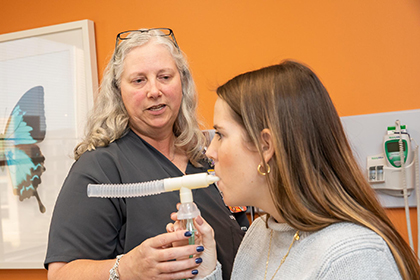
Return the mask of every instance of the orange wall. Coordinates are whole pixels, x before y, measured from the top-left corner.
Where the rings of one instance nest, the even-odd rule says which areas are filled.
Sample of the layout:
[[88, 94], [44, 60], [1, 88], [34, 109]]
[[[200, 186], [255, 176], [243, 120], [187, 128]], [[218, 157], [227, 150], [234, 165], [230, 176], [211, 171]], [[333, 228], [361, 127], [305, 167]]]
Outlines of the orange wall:
[[[276, 63], [285, 58], [294, 58], [311, 66], [324, 82], [341, 116], [415, 109], [420, 109], [420, 35], [420, 2], [416, 0], [348, 1], [312, 0], [266, 0], [262, 1], [248, 0], [214, 0], [210, 1], [178, 0], [143, 1], [139, 0], [78, 0], [68, 1], [44, 0], [17, 0], [11, 1], [1, 0], [0, 19], [0, 34], [85, 19], [94, 20], [96, 36], [98, 68], [100, 78], [107, 61], [112, 53], [116, 34], [121, 31], [145, 27], [169, 27], [173, 29], [179, 44], [189, 58], [200, 96], [200, 113], [204, 119], [204, 128], [211, 128], [215, 96], [213, 89], [238, 73]], [[46, 271], [26, 270], [0, 270], [0, 279], [46, 279]], [[392, 220], [396, 223], [402, 234], [406, 235], [403, 210], [399, 209], [388, 210]]]

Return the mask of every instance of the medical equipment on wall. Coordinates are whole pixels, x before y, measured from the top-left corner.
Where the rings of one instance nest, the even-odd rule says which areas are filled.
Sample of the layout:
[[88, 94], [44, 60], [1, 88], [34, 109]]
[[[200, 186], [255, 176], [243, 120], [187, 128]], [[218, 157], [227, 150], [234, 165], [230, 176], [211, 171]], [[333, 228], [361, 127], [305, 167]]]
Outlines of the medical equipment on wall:
[[[372, 156], [368, 156], [367, 161], [367, 168], [368, 180], [372, 187], [374, 189], [385, 194], [397, 197], [402, 197], [404, 201], [410, 247], [414, 249], [411, 227], [411, 223], [409, 211], [408, 197], [416, 190], [417, 202], [417, 206], [420, 206], [420, 200], [419, 172], [418, 151], [418, 145], [413, 149], [412, 141], [416, 142], [409, 136], [406, 125], [401, 125], [398, 119], [393, 126], [387, 127], [387, 132], [384, 136], [382, 145], [383, 153]], [[420, 209], [417, 207], [419, 223], [419, 235], [420, 233]]]
[[177, 215], [178, 220], [183, 221], [187, 230], [191, 231], [192, 235], [189, 239], [189, 244], [195, 244], [195, 229], [193, 226], [193, 219], [201, 214], [194, 201], [193, 203], [192, 189], [203, 188], [207, 187], [211, 184], [219, 181], [219, 177], [215, 176], [213, 171], [209, 169], [209, 173], [200, 173], [171, 178], [169, 178], [139, 183], [119, 184], [89, 184], [87, 190], [88, 197], [115, 198], [123, 198], [140, 197], [159, 194], [165, 192], [180, 190], [180, 201], [181, 203]]

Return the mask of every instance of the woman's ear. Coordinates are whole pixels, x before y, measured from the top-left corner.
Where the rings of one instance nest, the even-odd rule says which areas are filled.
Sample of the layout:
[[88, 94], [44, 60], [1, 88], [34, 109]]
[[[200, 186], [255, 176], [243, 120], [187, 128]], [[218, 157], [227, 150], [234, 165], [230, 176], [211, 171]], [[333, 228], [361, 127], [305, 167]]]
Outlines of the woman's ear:
[[274, 146], [273, 137], [271, 132], [270, 129], [266, 128], [261, 131], [261, 140], [263, 156], [266, 163], [270, 162], [269, 161], [273, 156], [275, 151]]

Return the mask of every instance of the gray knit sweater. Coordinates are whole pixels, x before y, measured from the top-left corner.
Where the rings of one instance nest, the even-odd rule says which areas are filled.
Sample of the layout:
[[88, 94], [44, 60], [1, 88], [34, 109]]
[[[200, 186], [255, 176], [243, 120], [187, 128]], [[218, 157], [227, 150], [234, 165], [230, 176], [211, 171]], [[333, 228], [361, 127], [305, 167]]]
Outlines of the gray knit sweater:
[[[364, 227], [350, 223], [337, 223], [317, 232], [311, 233], [304, 232], [300, 233], [300, 239], [294, 243], [286, 260], [273, 279], [307, 280], [311, 279], [334, 280], [346, 279], [359, 280], [395, 280], [402, 279], [394, 259], [386, 243], [379, 235]], [[264, 279], [265, 270], [270, 239], [270, 230], [274, 229], [267, 273], [267, 279], [271, 279], [279, 265], [281, 260], [286, 253], [292, 241], [296, 230], [286, 224], [278, 224], [271, 217], [268, 222], [269, 228], [265, 227], [265, 216], [254, 221], [242, 241], [235, 260], [231, 279], [237, 280], [248, 279]], [[219, 263], [213, 274], [205, 278], [209, 280], [221, 279]]]

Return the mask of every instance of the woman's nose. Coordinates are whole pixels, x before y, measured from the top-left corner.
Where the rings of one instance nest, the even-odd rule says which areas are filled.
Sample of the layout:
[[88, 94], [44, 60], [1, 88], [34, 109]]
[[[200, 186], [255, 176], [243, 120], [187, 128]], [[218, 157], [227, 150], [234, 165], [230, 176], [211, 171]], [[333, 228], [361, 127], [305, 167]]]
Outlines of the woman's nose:
[[162, 93], [156, 80], [149, 80], [149, 85], [147, 91], [147, 97], [150, 98], [156, 98], [162, 95]]
[[215, 139], [213, 138], [211, 142], [206, 151], [206, 156], [212, 160], [214, 162], [216, 160], [217, 154], [215, 150], [215, 145], [214, 143]]

